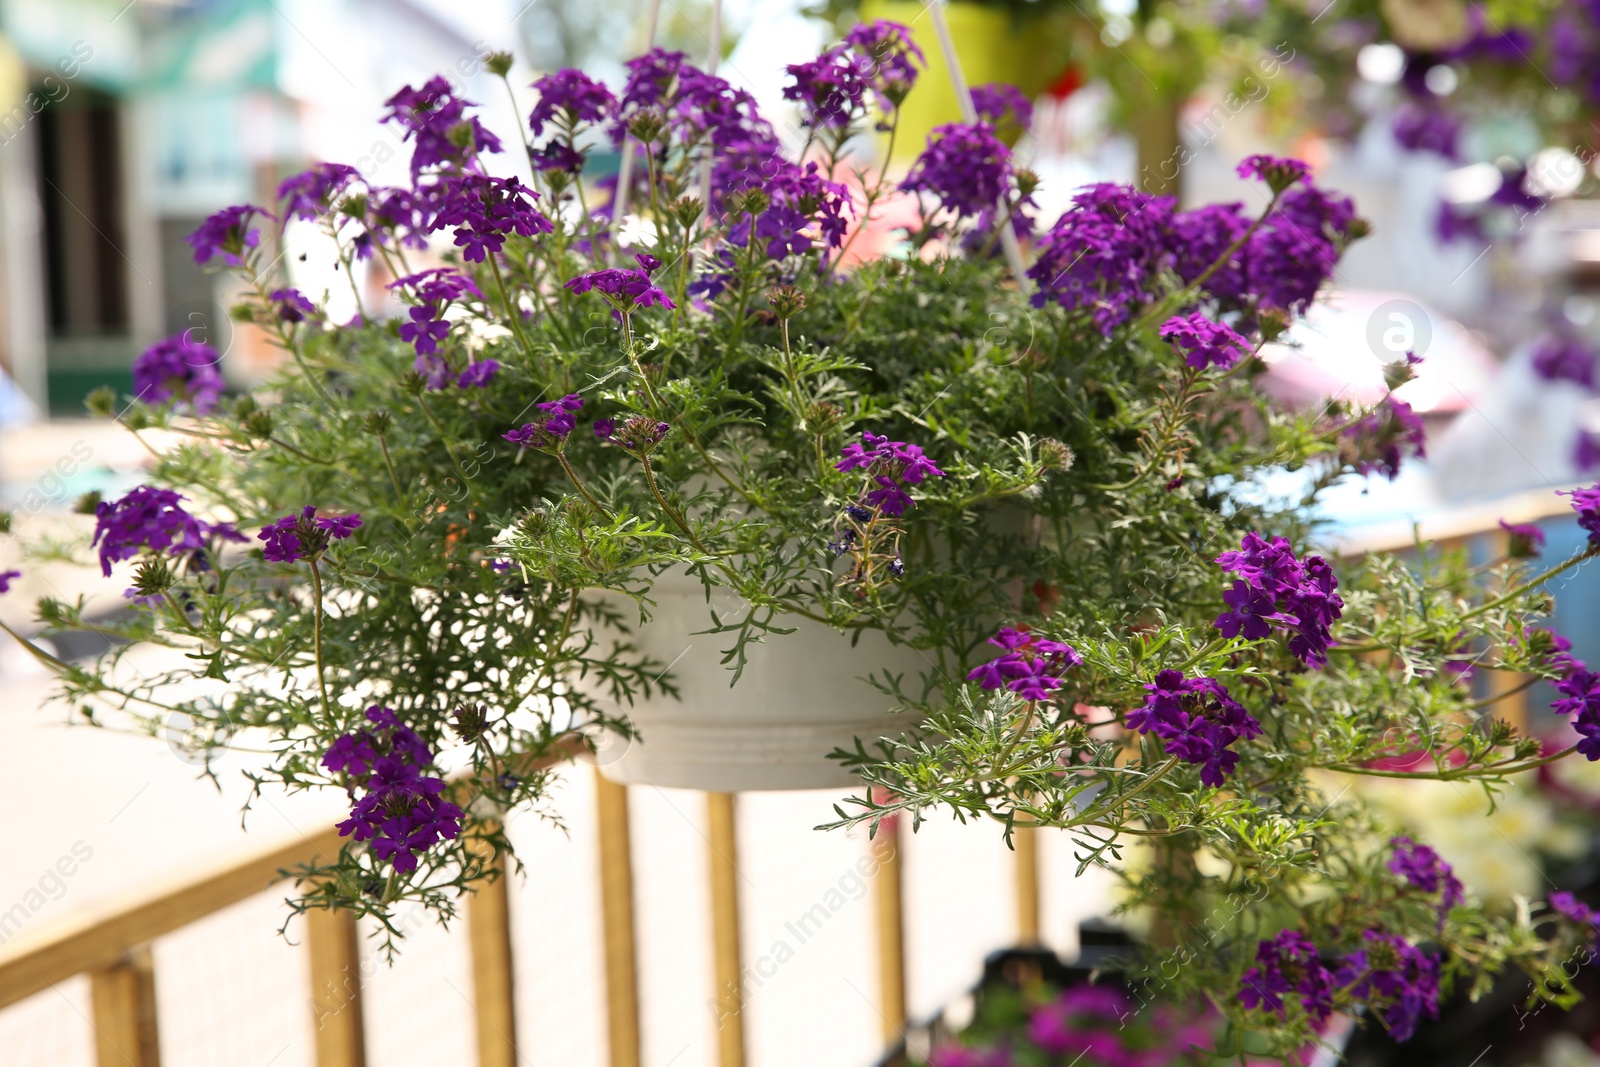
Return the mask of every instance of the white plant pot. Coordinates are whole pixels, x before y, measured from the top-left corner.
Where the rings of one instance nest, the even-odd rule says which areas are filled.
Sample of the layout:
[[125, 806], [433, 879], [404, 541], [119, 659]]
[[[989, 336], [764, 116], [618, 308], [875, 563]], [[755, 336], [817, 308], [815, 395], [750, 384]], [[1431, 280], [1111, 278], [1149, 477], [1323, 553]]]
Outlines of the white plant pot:
[[709, 605], [701, 582], [678, 571], [659, 578], [650, 596], [656, 605], [649, 623], [637, 625], [637, 604], [626, 597], [613, 600], [634, 630], [626, 639], [644, 654], [666, 665], [682, 699], [658, 696], [617, 707], [639, 730], [636, 740], [611, 744], [596, 755], [602, 773], [615, 782], [720, 792], [842, 788], [858, 782], [829, 752], [904, 733], [911, 723], [904, 714], [893, 714], [894, 701], [867, 682], [867, 675], [903, 674], [907, 690], [919, 692], [920, 674], [936, 667], [934, 657], [902, 645], [896, 647], [878, 630], [865, 631], [853, 648], [850, 636], [802, 617], [783, 617], [777, 623], [796, 630], [747, 646], [748, 661], [738, 683], [730, 688], [733, 672], [720, 661], [734, 635], [702, 633], [712, 626], [711, 609], [723, 620], [740, 618], [741, 601], [727, 589], [714, 589]]

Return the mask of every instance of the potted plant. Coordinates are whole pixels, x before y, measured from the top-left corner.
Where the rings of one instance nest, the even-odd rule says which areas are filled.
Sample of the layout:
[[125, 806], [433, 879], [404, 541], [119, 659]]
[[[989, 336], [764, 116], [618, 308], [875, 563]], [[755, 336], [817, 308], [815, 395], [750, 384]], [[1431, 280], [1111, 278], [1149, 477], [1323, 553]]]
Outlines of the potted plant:
[[[261, 782], [348, 792], [347, 844], [336, 862], [302, 871], [297, 908], [342, 907], [386, 921], [403, 901], [449, 913], [504, 840], [497, 815], [542, 801], [558, 762], [607, 733], [653, 743], [633, 714], [681, 694], [686, 707], [730, 698], [702, 662], [676, 675], [680, 640], [715, 649], [742, 715], [799, 723], [807, 748], [840, 692], [862, 693], [862, 732], [836, 760], [869, 787], [839, 822], [871, 824], [900, 811], [1061, 828], [1087, 863], [1111, 861], [1133, 841], [1158, 845], [1132, 901], [1155, 915], [1155, 942], [1185, 955], [1184, 982], [1260, 1049], [1293, 1055], [1308, 1023], [1340, 1010], [1424, 1012], [1440, 981], [1474, 989], [1512, 966], [1539, 976], [1541, 996], [1568, 995], [1555, 961], [1591, 934], [1590, 914], [1569, 900], [1497, 914], [1460, 896], [1448, 871], [1325, 785], [1326, 775], [1377, 773], [1396, 749], [1430, 755], [1419, 774], [1488, 786], [1561, 757], [1600, 755], [1600, 682], [1531, 622], [1548, 606], [1539, 583], [1596, 552], [1595, 547], [1537, 574], [1523, 552], [1484, 571], [1448, 554], [1417, 569], [1385, 556], [1337, 569], [1308, 546], [1305, 501], [1348, 470], [1391, 474], [1422, 444], [1417, 416], [1392, 396], [1369, 410], [1277, 411], [1254, 386], [1257, 348], [1306, 308], [1362, 225], [1349, 201], [1316, 186], [1305, 164], [1258, 155], [1240, 166], [1268, 195], [1258, 216], [1231, 205], [1188, 210], [1121, 186], [1092, 185], [1039, 238], [1023, 278], [994, 255], [1001, 226], [1031, 230], [1033, 186], [987, 122], [945, 127], [902, 181], [920, 208], [895, 257], [837, 267], [887, 187], [853, 193], [813, 160], [790, 160], [747, 96], [667, 51], [637, 57], [619, 94], [574, 70], [537, 79], [524, 148], [538, 188], [490, 170], [503, 146], [442, 78], [395, 94], [386, 116], [413, 146], [409, 185], [378, 188], [348, 167], [324, 163], [283, 183], [276, 205], [221, 211], [191, 238], [198, 259], [240, 273], [246, 294], [237, 313], [269, 330], [288, 358], [269, 386], [228, 400], [204, 350], [177, 339], [140, 359], [131, 406], [102, 394], [94, 407], [137, 434], [161, 425], [188, 442], [153, 457], [151, 483], [115, 500], [85, 501], [101, 569], [127, 585], [128, 613], [94, 626], [175, 653], [160, 673], [130, 676], [121, 645], [95, 663], [47, 661], [81, 714], [188, 715], [200, 753], [247, 732], [273, 753]], [[901, 30], [878, 24], [792, 74], [814, 149], [836, 153], [911, 92], [920, 68]], [[283, 276], [272, 231], [290, 217], [318, 221], [346, 269], [362, 259], [387, 269], [396, 311], [337, 325]], [[1454, 667], [1471, 658], [1559, 681], [1579, 742], [1551, 755], [1490, 717]], [[639, 149], [638, 215], [611, 220], [581, 181], [588, 146], [626, 131]], [[84, 601], [40, 601], [46, 632], [90, 626]], [[1264, 470], [1303, 471], [1306, 499], [1277, 500], [1254, 487]], [[1195, 949], [1191, 932], [1210, 906], [1234, 908], [1230, 936]], [[1574, 493], [1579, 520], [1600, 540], [1600, 488]], [[753, 671], [767, 675], [762, 706], [738, 697]], [[694, 600], [707, 607], [694, 634], [681, 613]]]

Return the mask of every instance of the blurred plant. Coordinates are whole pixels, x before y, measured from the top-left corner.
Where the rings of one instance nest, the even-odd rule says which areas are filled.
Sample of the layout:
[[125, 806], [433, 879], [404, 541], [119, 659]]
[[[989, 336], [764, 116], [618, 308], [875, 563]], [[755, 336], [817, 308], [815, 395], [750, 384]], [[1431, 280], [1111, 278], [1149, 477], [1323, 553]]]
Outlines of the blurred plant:
[[[1317, 783], [1319, 771], [1470, 782], [1488, 790], [1573, 752], [1600, 757], [1600, 685], [1530, 621], [1549, 608], [1542, 582], [1600, 552], [1594, 546], [1542, 573], [1522, 557], [1475, 570], [1453, 553], [1332, 563], [1308, 544], [1305, 500], [1269, 505], [1248, 489], [1260, 471], [1310, 468], [1320, 489], [1353, 468], [1392, 471], [1418, 447], [1397, 404], [1320, 414], [1277, 411], [1255, 385], [1258, 349], [1311, 302], [1365, 224], [1296, 160], [1251, 156], [1239, 171], [1264, 189], [1260, 215], [1096, 185], [1049, 227], [1021, 279], [994, 255], [995, 234], [1022, 214], [1032, 182], [982, 122], [946, 130], [901, 183], [921, 207], [893, 256], [841, 272], [851, 225], [890, 188], [881, 173], [855, 187], [832, 177], [851, 135], [894, 120], [920, 66], [903, 27], [879, 23], [790, 72], [811, 124], [805, 156], [788, 155], [748, 94], [663, 49], [633, 59], [620, 92], [572, 70], [541, 78], [524, 142], [535, 186], [488, 171], [504, 147], [442, 77], [395, 93], [386, 116], [413, 147], [408, 185], [386, 189], [331, 163], [285, 181], [273, 211], [242, 205], [208, 220], [192, 243], [244, 283], [239, 309], [290, 357], [262, 390], [214, 406], [161, 355], [169, 396], [92, 404], [136, 434], [160, 426], [186, 442], [154, 457], [152, 485], [94, 509], [106, 566], [133, 565], [127, 616], [90, 620], [87, 602], [40, 601], [45, 633], [86, 628], [180, 652], [166, 668], [139, 675], [119, 645], [94, 663], [65, 663], [30, 645], [86, 717], [126, 709], [153, 725], [180, 711], [200, 753], [248, 730], [271, 755], [257, 786], [344, 789], [352, 808], [338, 860], [301, 870], [295, 908], [351, 908], [388, 926], [404, 901], [449, 914], [505, 840], [507, 808], [546, 809], [553, 768], [609, 731], [628, 734], [627, 705], [674, 693], [672, 673], [630, 645], [663, 572], [684, 571], [740, 606], [707, 618], [737, 683], [753, 641], [781, 642], [795, 619], [883, 634], [922, 653], [928, 670], [873, 678], [906, 730], [837, 755], [863, 779], [836, 826], [937, 812], [1066, 830], [1084, 864], [1114, 862], [1130, 841], [1158, 842], [1160, 861], [1133, 883], [1130, 903], [1153, 912], [1156, 947], [1192, 953], [1178, 992], [1227, 1019], [1221, 1046], [1295, 1056], [1330, 1003], [1402, 1032], [1449, 987], [1476, 994], [1511, 966], [1536, 976], [1542, 997], [1572, 1000], [1556, 962], [1591, 931], [1573, 912], [1489, 912], [1455, 895], [1416, 842], [1396, 869], [1390, 829]], [[259, 228], [310, 215], [335, 245], [345, 271], [365, 257], [384, 264], [404, 315], [337, 325], [290, 287]], [[1557, 680], [1581, 741], [1548, 756], [1476, 701], [1461, 676], [1471, 662]], [[625, 139], [640, 153], [628, 218], [584, 184], [590, 144]], [[1197, 946], [1199, 907], [1235, 897], [1248, 902]], [[1579, 519], [1600, 543], [1600, 487], [1573, 496]], [[1402, 773], [1383, 767], [1397, 752], [1423, 755]]]

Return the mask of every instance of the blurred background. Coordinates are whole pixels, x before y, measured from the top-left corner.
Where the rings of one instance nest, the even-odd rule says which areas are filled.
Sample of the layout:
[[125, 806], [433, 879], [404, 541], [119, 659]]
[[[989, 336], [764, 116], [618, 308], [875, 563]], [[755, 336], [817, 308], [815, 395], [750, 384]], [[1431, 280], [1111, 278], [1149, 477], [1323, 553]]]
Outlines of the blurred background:
[[[1087, 182], [1130, 182], [1194, 205], [1262, 196], [1233, 175], [1239, 158], [1263, 150], [1303, 157], [1374, 226], [1340, 266], [1330, 298], [1267, 353], [1266, 387], [1290, 405], [1382, 396], [1381, 365], [1414, 351], [1422, 374], [1401, 393], [1428, 422], [1427, 456], [1394, 478], [1347, 478], [1322, 503], [1328, 546], [1349, 552], [1411, 544], [1414, 525], [1490, 559], [1501, 551], [1499, 519], [1541, 523], [1558, 555], [1582, 540], [1553, 491], [1591, 477], [1600, 457], [1594, 342], [1600, 331], [1600, 203], [1593, 148], [1600, 105], [1600, 27], [1588, 4], [1563, 0], [1233, 0], [1224, 4], [1136, 0], [959, 0], [948, 13], [967, 79], [1014, 84], [1035, 102], [1031, 124], [1011, 131], [1019, 158], [1041, 176], [1038, 218], [1047, 226]], [[86, 492], [119, 493], [137, 483], [149, 455], [114, 425], [85, 418], [84, 397], [100, 385], [130, 392], [130, 361], [151, 342], [185, 330], [219, 350], [229, 382], [243, 388], [272, 368], [273, 351], [228, 316], [229, 282], [196, 266], [183, 239], [212, 211], [269, 197], [281, 180], [317, 160], [354, 164], [376, 182], [404, 182], [408, 152], [378, 118], [393, 91], [443, 72], [509, 144], [532, 99], [511, 100], [483, 64], [493, 50], [514, 53], [513, 86], [567, 65], [619, 82], [623, 60], [647, 47], [651, 16], [641, 0], [0, 0], [0, 506], [45, 535], [78, 530], [71, 505]], [[0, 650], [0, 799], [7, 844], [0, 866], [0, 960], [11, 938], [98, 916], [128, 897], [326, 830], [342, 798], [262, 795], [240, 828], [251, 753], [216, 753], [217, 785], [181, 743], [182, 723], [155, 740], [68, 726], [39, 665], [11, 645]], [[741, 795], [737, 825], [748, 1062], [762, 1066], [876, 1063], [896, 1031], [884, 1004], [882, 884], [857, 869], [877, 855], [863, 838], [812, 832], [838, 798], [814, 792]], [[1114, 904], [1108, 877], [1076, 874], [1070, 841], [1041, 838], [1023, 860], [990, 828], [937, 821], [899, 842], [906, 1011], [913, 1020], [958, 1007], [993, 949], [1027, 942], [1075, 954], [1081, 924]], [[162, 1062], [285, 1067], [323, 1061], [306, 986], [305, 936], [269, 891], [156, 940]], [[558, 798], [564, 827], [527, 815], [511, 829], [527, 868], [510, 890], [522, 1063], [608, 1064], [592, 772], [577, 767]], [[642, 1062], [653, 1067], [721, 1063], [707, 872], [708, 814], [699, 795], [636, 787], [632, 813]], [[752, 92], [779, 131], [802, 142], [783, 76], [862, 17], [910, 24], [931, 60], [889, 161], [877, 141], [859, 146], [861, 163], [903, 172], [934, 125], [960, 118], [924, 5], [914, 1], [664, 0], [654, 41], [706, 62], [719, 19], [718, 73]], [[1531, 783], [1491, 811], [1480, 797], [1375, 791], [1372, 799], [1433, 842], [1484, 897], [1543, 892], [1551, 871], [1592, 862], [1600, 784], [1578, 774]], [[473, 1062], [476, 1031], [466, 933], [419, 920], [396, 966], [362, 948], [368, 1063]], [[0, 1009], [0, 1065], [95, 1063], [93, 990], [78, 977]], [[1586, 567], [1563, 579], [1554, 624], [1591, 661], [1600, 656], [1600, 584]], [[26, 633], [34, 596], [93, 593], [98, 576], [62, 561], [30, 568], [0, 617]], [[355, 311], [334, 270], [291, 226], [285, 241], [293, 283], [337, 315]], [[1587, 1032], [1498, 1062], [1600, 1062]], [[1554, 728], [1540, 686], [1516, 710], [1533, 729]], [[1260, 492], [1294, 494], [1304, 483], [1287, 473]], [[618, 164], [599, 151], [590, 178]], [[55, 647], [65, 659], [98, 649]]]

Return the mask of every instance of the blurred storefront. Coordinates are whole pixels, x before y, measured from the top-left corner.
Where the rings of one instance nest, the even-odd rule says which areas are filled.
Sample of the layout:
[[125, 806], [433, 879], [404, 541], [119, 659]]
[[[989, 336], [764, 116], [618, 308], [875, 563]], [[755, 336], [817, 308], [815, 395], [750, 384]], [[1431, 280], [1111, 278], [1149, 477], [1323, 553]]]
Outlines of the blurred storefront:
[[[399, 159], [398, 145], [371, 143], [382, 100], [402, 82], [445, 69], [470, 82], [488, 49], [412, 0], [0, 0], [0, 363], [9, 377], [10, 402], [0, 398], [0, 422], [29, 407], [58, 414], [79, 413], [84, 395], [101, 384], [128, 390], [132, 357], [158, 337], [189, 329], [223, 352], [225, 372], [248, 379], [267, 355], [247, 336], [233, 334], [219, 280], [195, 266], [183, 238], [208, 214], [232, 203], [266, 200], [281, 178], [316, 158], [358, 163], [386, 179], [385, 162]], [[335, 55], [314, 41], [348, 41]]]

